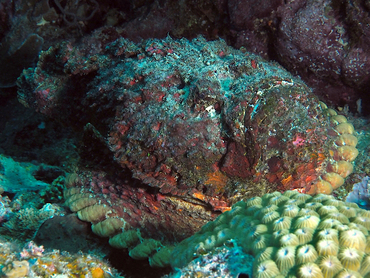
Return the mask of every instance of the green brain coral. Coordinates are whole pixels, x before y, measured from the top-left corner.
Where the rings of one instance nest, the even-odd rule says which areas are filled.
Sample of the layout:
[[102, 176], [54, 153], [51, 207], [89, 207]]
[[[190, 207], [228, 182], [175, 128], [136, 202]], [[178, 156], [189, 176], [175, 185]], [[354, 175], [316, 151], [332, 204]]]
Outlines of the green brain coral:
[[244, 252], [251, 254], [255, 257], [253, 265], [253, 278], [290, 277], [307, 278], [370, 277], [370, 211], [358, 208], [357, 204], [338, 201], [332, 196], [318, 194], [314, 197], [287, 190], [284, 194], [277, 192], [239, 202], [233, 206], [232, 210], [224, 213], [215, 220], [202, 227], [201, 231], [180, 243], [172, 252], [171, 265], [175, 268], [183, 267], [195, 258], [207, 253], [215, 248], [232, 242], [242, 247]]

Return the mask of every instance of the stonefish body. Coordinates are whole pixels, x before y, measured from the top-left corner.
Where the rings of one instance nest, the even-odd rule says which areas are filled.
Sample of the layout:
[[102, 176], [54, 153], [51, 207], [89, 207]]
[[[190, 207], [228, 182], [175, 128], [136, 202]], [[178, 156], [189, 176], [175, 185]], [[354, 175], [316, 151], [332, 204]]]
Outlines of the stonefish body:
[[170, 244], [190, 235], [238, 200], [273, 191], [295, 190], [308, 194], [327, 193], [340, 186], [352, 171], [352, 162], [358, 154], [353, 127], [345, 118], [322, 104], [306, 85], [278, 65], [264, 60], [255, 55], [231, 48], [222, 40], [207, 42], [201, 37], [192, 40], [180, 39], [149, 40], [135, 44], [108, 30], [102, 30], [78, 43], [64, 42], [42, 53], [37, 68], [26, 71], [18, 81], [20, 102], [76, 128], [76, 132], [93, 134], [94, 140], [85, 141], [85, 148], [100, 149], [92, 167], [81, 167], [68, 178], [65, 196], [71, 210], [77, 212], [80, 219], [93, 223], [93, 232], [109, 238], [113, 246], [131, 249], [130, 255], [135, 258], [150, 257], [153, 264], [160, 265], [160, 256], [153, 255], [164, 244]]

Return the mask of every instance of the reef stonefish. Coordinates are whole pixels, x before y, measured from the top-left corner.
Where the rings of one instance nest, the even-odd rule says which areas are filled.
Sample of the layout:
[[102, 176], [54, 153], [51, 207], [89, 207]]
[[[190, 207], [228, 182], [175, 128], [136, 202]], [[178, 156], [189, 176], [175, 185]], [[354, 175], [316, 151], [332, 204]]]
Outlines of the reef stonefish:
[[88, 143], [105, 149], [95, 156], [104, 156], [104, 165], [97, 164], [87, 169], [80, 165], [79, 170], [67, 178], [66, 201], [71, 210], [77, 213], [81, 220], [91, 222], [93, 231], [100, 236], [109, 237], [113, 246], [130, 249], [130, 256], [141, 259], [149, 256], [153, 265], [161, 265], [157, 252], [167, 253], [160, 247], [178, 241], [192, 234], [207, 222], [239, 200], [274, 191], [294, 190], [310, 194], [324, 193], [329, 194], [344, 183], [344, 179], [353, 171], [352, 161], [357, 157], [355, 130], [345, 117], [326, 107], [301, 80], [294, 77], [276, 63], [268, 62], [256, 55], [231, 48], [222, 40], [208, 42], [203, 38], [175, 40], [171, 38], [147, 40], [137, 44], [102, 30], [78, 43], [63, 42], [42, 53], [36, 68], [25, 71], [18, 81], [20, 102], [76, 128], [76, 132], [90, 132], [96, 138]]

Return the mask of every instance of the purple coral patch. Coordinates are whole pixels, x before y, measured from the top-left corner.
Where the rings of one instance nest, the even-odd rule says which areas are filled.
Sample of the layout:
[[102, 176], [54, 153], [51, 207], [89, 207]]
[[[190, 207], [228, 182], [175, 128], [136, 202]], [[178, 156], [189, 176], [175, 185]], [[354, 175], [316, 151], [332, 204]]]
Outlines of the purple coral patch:
[[365, 208], [370, 208], [369, 190], [370, 182], [370, 177], [367, 176], [362, 179], [362, 181], [353, 185], [353, 190], [349, 194], [346, 199], [347, 202], [350, 202], [357, 203], [360, 207]]

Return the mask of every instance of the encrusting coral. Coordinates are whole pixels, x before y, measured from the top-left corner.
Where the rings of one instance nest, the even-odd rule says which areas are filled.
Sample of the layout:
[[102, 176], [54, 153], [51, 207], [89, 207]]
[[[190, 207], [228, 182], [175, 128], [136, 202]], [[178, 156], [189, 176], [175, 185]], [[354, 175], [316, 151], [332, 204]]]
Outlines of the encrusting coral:
[[183, 268], [195, 258], [200, 257], [221, 246], [235, 245], [241, 246], [244, 252], [255, 257], [253, 265], [253, 278], [288, 277], [310, 278], [357, 277], [370, 277], [370, 211], [359, 208], [357, 204], [340, 201], [329, 195], [319, 194], [314, 197], [293, 191], [287, 191], [283, 194], [276, 192], [267, 194], [236, 203], [231, 210], [222, 214], [215, 220], [202, 227], [201, 231], [180, 243], [171, 254], [171, 265], [175, 268]]

